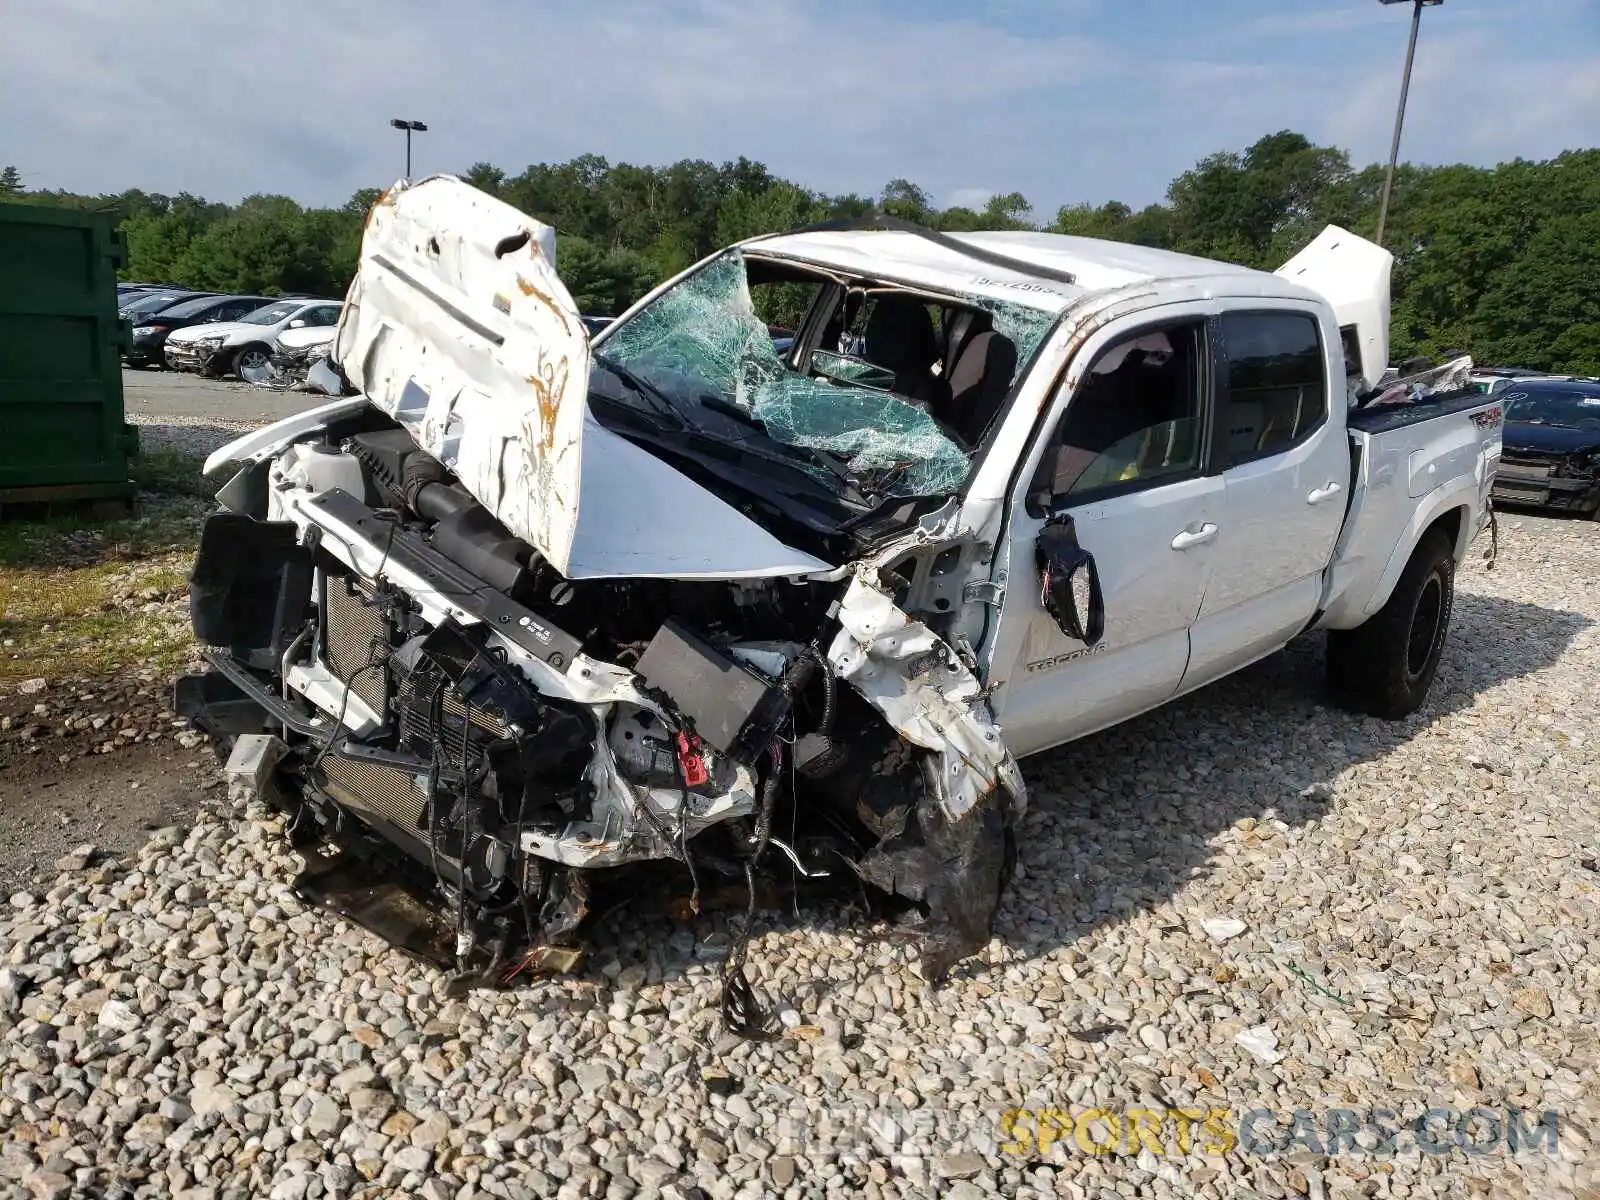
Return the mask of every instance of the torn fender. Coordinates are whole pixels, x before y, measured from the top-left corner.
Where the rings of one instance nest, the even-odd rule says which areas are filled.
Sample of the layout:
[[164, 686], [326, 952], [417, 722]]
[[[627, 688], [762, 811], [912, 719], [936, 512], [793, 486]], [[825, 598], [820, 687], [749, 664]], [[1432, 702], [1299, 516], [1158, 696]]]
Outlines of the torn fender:
[[958, 821], [1002, 788], [1010, 795], [1013, 820], [1022, 815], [1026, 804], [1025, 790], [1018, 764], [1005, 745], [979, 681], [942, 638], [898, 608], [887, 593], [861, 573], [848, 586], [837, 615], [841, 627], [827, 654], [834, 673], [854, 686], [908, 742], [934, 753], [938, 778], [928, 778], [948, 820]]

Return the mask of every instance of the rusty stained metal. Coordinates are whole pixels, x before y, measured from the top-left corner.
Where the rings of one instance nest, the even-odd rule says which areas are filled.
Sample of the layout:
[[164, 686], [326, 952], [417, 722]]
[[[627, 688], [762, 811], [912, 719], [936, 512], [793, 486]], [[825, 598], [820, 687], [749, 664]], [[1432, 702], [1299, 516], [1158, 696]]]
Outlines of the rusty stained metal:
[[579, 461], [565, 452], [580, 440], [586, 406], [566, 402], [574, 391], [582, 398], [588, 379], [588, 340], [571, 299], [542, 246], [554, 232], [515, 209], [451, 177], [439, 176], [413, 184], [397, 183], [370, 212], [363, 239], [359, 274], [340, 326], [336, 352], [353, 385], [410, 431], [420, 446], [454, 472], [500, 521], [559, 565], [565, 561], [575, 532]]

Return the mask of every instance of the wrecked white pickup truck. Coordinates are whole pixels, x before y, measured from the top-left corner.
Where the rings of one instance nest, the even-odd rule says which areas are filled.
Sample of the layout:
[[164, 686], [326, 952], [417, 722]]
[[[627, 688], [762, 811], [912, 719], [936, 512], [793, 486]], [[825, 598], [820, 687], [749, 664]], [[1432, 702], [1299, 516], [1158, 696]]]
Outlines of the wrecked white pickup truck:
[[[1016, 760], [1129, 718], [1257, 660], [1311, 629], [1327, 629], [1332, 690], [1369, 712], [1397, 718], [1422, 704], [1447, 634], [1454, 568], [1485, 524], [1501, 425], [1499, 402], [1475, 393], [1412, 391], [1404, 404], [1363, 408], [1387, 361], [1389, 254], [1333, 228], [1276, 275], [1127, 245], [1036, 233], [941, 235], [881, 221], [758, 238], [714, 255], [648, 296], [591, 342], [545, 251], [549, 229], [449, 176], [390, 190], [369, 213], [360, 263], [330, 359], [357, 393], [244, 437], [214, 454], [207, 473], [239, 465], [204, 531], [192, 579], [192, 616], [210, 668], [177, 684], [176, 707], [230, 750], [230, 778], [288, 810], [295, 843], [334, 842], [345, 853], [312, 863], [303, 886], [415, 950], [440, 945], [462, 979], [493, 981], [573, 961], [596, 890], [648, 861], [677, 860], [687, 889], [715, 876], [746, 886], [833, 873], [895, 902], [920, 935], [923, 972], [935, 977], [986, 942], [1014, 855], [1011, 832], [1026, 800]], [[768, 318], [803, 313], [791, 348], [775, 349]]]

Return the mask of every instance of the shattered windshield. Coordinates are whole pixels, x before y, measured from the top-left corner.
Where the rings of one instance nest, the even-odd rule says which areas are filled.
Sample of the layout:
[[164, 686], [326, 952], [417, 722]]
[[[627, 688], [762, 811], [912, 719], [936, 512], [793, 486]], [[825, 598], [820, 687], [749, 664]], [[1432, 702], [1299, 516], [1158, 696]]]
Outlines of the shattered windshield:
[[[814, 376], [787, 363], [752, 301], [744, 255], [735, 249], [709, 264], [610, 332], [595, 355], [601, 364], [621, 371], [681, 412], [707, 404], [721, 412], [730, 404], [778, 443], [811, 451], [832, 461], [815, 465], [817, 477], [837, 482], [839, 468], [883, 496], [923, 496], [955, 492], [966, 478], [971, 456], [929, 411], [891, 389], [897, 371], [874, 370], [870, 364], [818, 350]], [[1051, 315], [996, 301], [969, 299], [963, 302], [990, 311], [995, 329], [1016, 341], [1019, 363], [1025, 362], [1052, 321]]]

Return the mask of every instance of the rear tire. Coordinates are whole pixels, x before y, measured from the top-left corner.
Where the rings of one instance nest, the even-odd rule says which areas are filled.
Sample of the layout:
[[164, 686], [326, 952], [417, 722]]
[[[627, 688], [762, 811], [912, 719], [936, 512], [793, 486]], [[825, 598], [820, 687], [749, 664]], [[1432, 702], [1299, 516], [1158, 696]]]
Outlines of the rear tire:
[[1362, 625], [1347, 631], [1330, 631], [1327, 643], [1326, 676], [1336, 702], [1355, 711], [1395, 721], [1415, 712], [1424, 702], [1442, 656], [1453, 604], [1454, 562], [1452, 542], [1443, 531], [1436, 530], [1423, 536], [1385, 605]]

